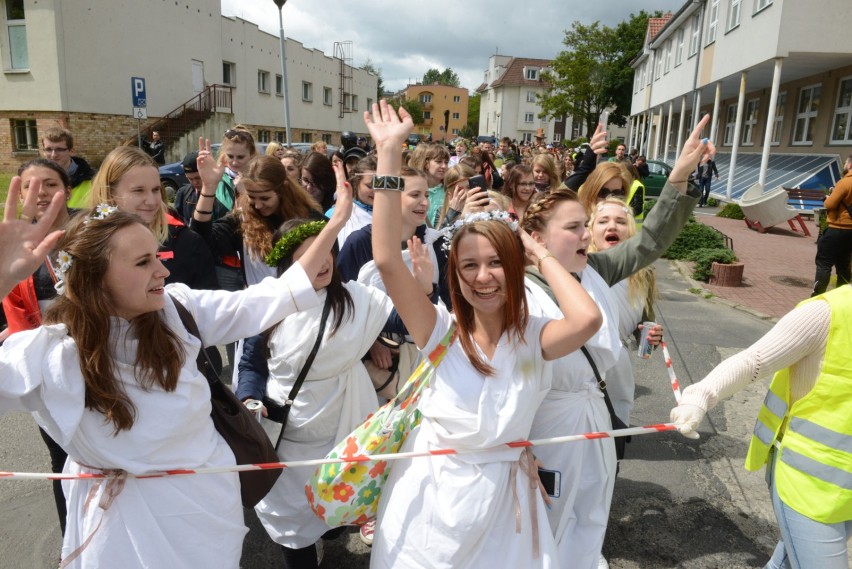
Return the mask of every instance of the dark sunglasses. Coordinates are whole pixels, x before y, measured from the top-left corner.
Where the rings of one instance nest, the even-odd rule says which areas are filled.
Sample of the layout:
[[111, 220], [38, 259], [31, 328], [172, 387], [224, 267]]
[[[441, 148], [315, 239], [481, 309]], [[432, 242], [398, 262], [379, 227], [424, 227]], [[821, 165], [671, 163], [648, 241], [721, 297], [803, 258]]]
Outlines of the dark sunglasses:
[[224, 137], [229, 140], [237, 139], [241, 141], [253, 143], [253, 137], [249, 132], [242, 130], [233, 129], [229, 129], [224, 133]]

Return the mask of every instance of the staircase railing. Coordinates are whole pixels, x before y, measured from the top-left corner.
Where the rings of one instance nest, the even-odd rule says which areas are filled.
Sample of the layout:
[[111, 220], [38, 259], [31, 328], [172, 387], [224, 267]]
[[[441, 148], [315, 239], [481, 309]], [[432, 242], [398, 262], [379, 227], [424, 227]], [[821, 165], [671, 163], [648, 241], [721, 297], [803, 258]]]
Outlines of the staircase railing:
[[[152, 132], [156, 131], [160, 133], [161, 140], [167, 147], [201, 124], [216, 112], [233, 113], [233, 86], [214, 84], [208, 86], [202, 91], [158, 120], [143, 129], [143, 136], [144, 140], [150, 140]], [[135, 136], [133, 142], [137, 141]]]

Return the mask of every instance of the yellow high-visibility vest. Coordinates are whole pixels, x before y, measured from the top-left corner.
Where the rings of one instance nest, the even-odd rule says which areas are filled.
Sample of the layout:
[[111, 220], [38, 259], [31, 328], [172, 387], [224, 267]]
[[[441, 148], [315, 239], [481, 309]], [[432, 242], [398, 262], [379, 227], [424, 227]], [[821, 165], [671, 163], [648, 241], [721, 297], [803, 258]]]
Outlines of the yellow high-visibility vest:
[[845, 285], [807, 301], [827, 301], [832, 311], [825, 355], [815, 387], [803, 398], [791, 405], [789, 368], [778, 372], [773, 379], [757, 420], [745, 464], [747, 470], [757, 470], [767, 462], [772, 445], [776, 445], [780, 454], [775, 465], [775, 486], [782, 501], [797, 512], [823, 523], [836, 523], [852, 520], [852, 286]]

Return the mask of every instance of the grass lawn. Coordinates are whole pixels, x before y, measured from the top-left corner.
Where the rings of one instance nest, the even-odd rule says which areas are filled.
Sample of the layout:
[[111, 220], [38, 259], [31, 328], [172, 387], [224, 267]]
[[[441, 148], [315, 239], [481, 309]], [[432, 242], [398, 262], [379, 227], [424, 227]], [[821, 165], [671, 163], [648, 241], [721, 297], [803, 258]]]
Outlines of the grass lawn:
[[11, 173], [4, 173], [0, 172], [0, 204], [4, 204], [5, 202], [11, 180], [13, 176]]

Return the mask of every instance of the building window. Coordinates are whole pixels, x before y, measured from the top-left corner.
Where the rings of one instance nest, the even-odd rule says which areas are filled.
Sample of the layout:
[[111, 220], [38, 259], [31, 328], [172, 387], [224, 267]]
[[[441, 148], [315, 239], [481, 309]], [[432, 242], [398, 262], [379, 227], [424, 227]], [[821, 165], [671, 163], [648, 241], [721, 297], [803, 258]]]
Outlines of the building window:
[[302, 100], [308, 102], [312, 102], [312, 83], [302, 81]]
[[718, 25], [719, 11], [719, 0], [712, 0], [709, 11], [707, 37], [707, 43], [708, 45], [712, 43], [716, 40], [716, 34]]
[[312, 133], [308, 132], [304, 132], [302, 133], [301, 134], [301, 142], [304, 143], [312, 143]]
[[353, 111], [357, 111], [358, 109], [358, 99], [356, 94], [351, 95], [351, 110]]
[[655, 51], [656, 58], [655, 67], [654, 79], [659, 80], [662, 75], [663, 63], [664, 57], [665, 55], [664, 48], [661, 48]]
[[332, 136], [333, 135], [325, 133], [327, 134], [322, 134], [321, 137], [322, 141], [326, 143], [327, 144], [331, 144], [332, 142]]
[[806, 87], [801, 90], [797, 106], [793, 139], [793, 144], [811, 144], [813, 141], [813, 130], [820, 102], [821, 92], [821, 85], [815, 85]]
[[420, 102], [424, 104], [427, 104], [432, 102], [432, 95], [430, 94], [421, 94], [419, 97]]
[[664, 67], [664, 73], [667, 74], [671, 70], [673, 50], [673, 44], [672, 39], [666, 42], [664, 49], [665, 50]]
[[431, 120], [432, 116], [431, 115], [431, 111], [424, 111], [423, 114], [423, 119], [426, 120]]
[[526, 112], [524, 116], [524, 122], [527, 123], [533, 123], [534, 121], [534, 113], [530, 112]]
[[779, 145], [781, 140], [782, 127], [783, 125], [784, 110], [786, 103], [786, 93], [779, 93], [777, 98], [775, 116], [773, 120], [771, 144], [775, 145]]
[[456, 103], [460, 103], [461, 101], [461, 96], [457, 95], [453, 97], [453, 102]]
[[452, 135], [458, 135], [459, 133], [459, 129], [457, 128], [452, 129]]
[[275, 79], [275, 91], [276, 95], [281, 96], [283, 96], [283, 79], [281, 75], [280, 74], [276, 74]]
[[849, 144], [852, 140], [852, 77], [846, 77], [841, 80], [839, 84], [837, 101], [832, 126], [831, 142]]
[[269, 93], [269, 73], [266, 71], [258, 70], [258, 91], [262, 93]]
[[747, 102], [743, 123], [743, 126], [741, 142], [744, 145], [754, 145], [754, 132], [758, 118], [759, 99], [752, 99]]
[[366, 106], [368, 111], [372, 111], [373, 101], [373, 99], [371, 98], [367, 98], [366, 101]]
[[742, 4], [742, 0], [731, 0], [728, 16], [728, 24], [727, 29], [731, 30], [740, 25], [740, 19]]
[[525, 68], [525, 79], [527, 80], [531, 80], [533, 81], [538, 80], [538, 71], [540, 71], [536, 68]]
[[553, 141], [556, 142], [560, 142], [561, 140], [561, 136], [563, 136], [559, 133], [554, 133], [553, 137]]
[[536, 100], [536, 95], [534, 91], [527, 91], [526, 100], [527, 102], [534, 103]]
[[257, 142], [262, 143], [269, 143], [270, 141], [270, 135], [271, 135], [270, 131], [266, 130], [258, 130]]
[[675, 58], [675, 66], [681, 65], [683, 58], [685, 46], [685, 30], [682, 28], [678, 30], [677, 39], [677, 44]]
[[344, 93], [343, 98], [344, 108], [344, 112], [348, 112], [352, 110], [351, 105], [351, 95], [348, 93]]
[[772, 0], [755, 0], [755, 4], [754, 11], [755, 14], [763, 10], [772, 4]]
[[277, 142], [281, 143], [285, 143], [286, 141], [286, 132], [284, 131], [277, 131], [275, 134], [275, 138]]
[[734, 132], [737, 114], [737, 104], [728, 106], [725, 128], [724, 140], [723, 144], [727, 146], [732, 146], [734, 141]]
[[532, 133], [530, 132], [526, 132], [522, 133], [522, 141], [526, 143], [530, 143], [532, 140]]
[[14, 119], [11, 121], [14, 140], [14, 151], [38, 151], [39, 143], [36, 122], [34, 119]]
[[20, 70], [29, 69], [24, 0], [7, 0], [6, 5], [6, 21], [8, 33], [10, 59], [8, 63], [13, 70]]
[[452, 113], [452, 119], [457, 120], [461, 119], [460, 118], [460, 114], [461, 113], [456, 112]]
[[330, 107], [333, 103], [333, 95], [332, 88], [328, 87], [323, 87], [323, 104]]
[[691, 57], [697, 54], [699, 45], [700, 37], [700, 21], [699, 16], [695, 15], [692, 19], [692, 31], [690, 40], [689, 51], [689, 56]]
[[231, 86], [236, 86], [236, 81], [235, 64], [230, 62], [223, 61], [223, 69], [222, 80], [223, 84]]

